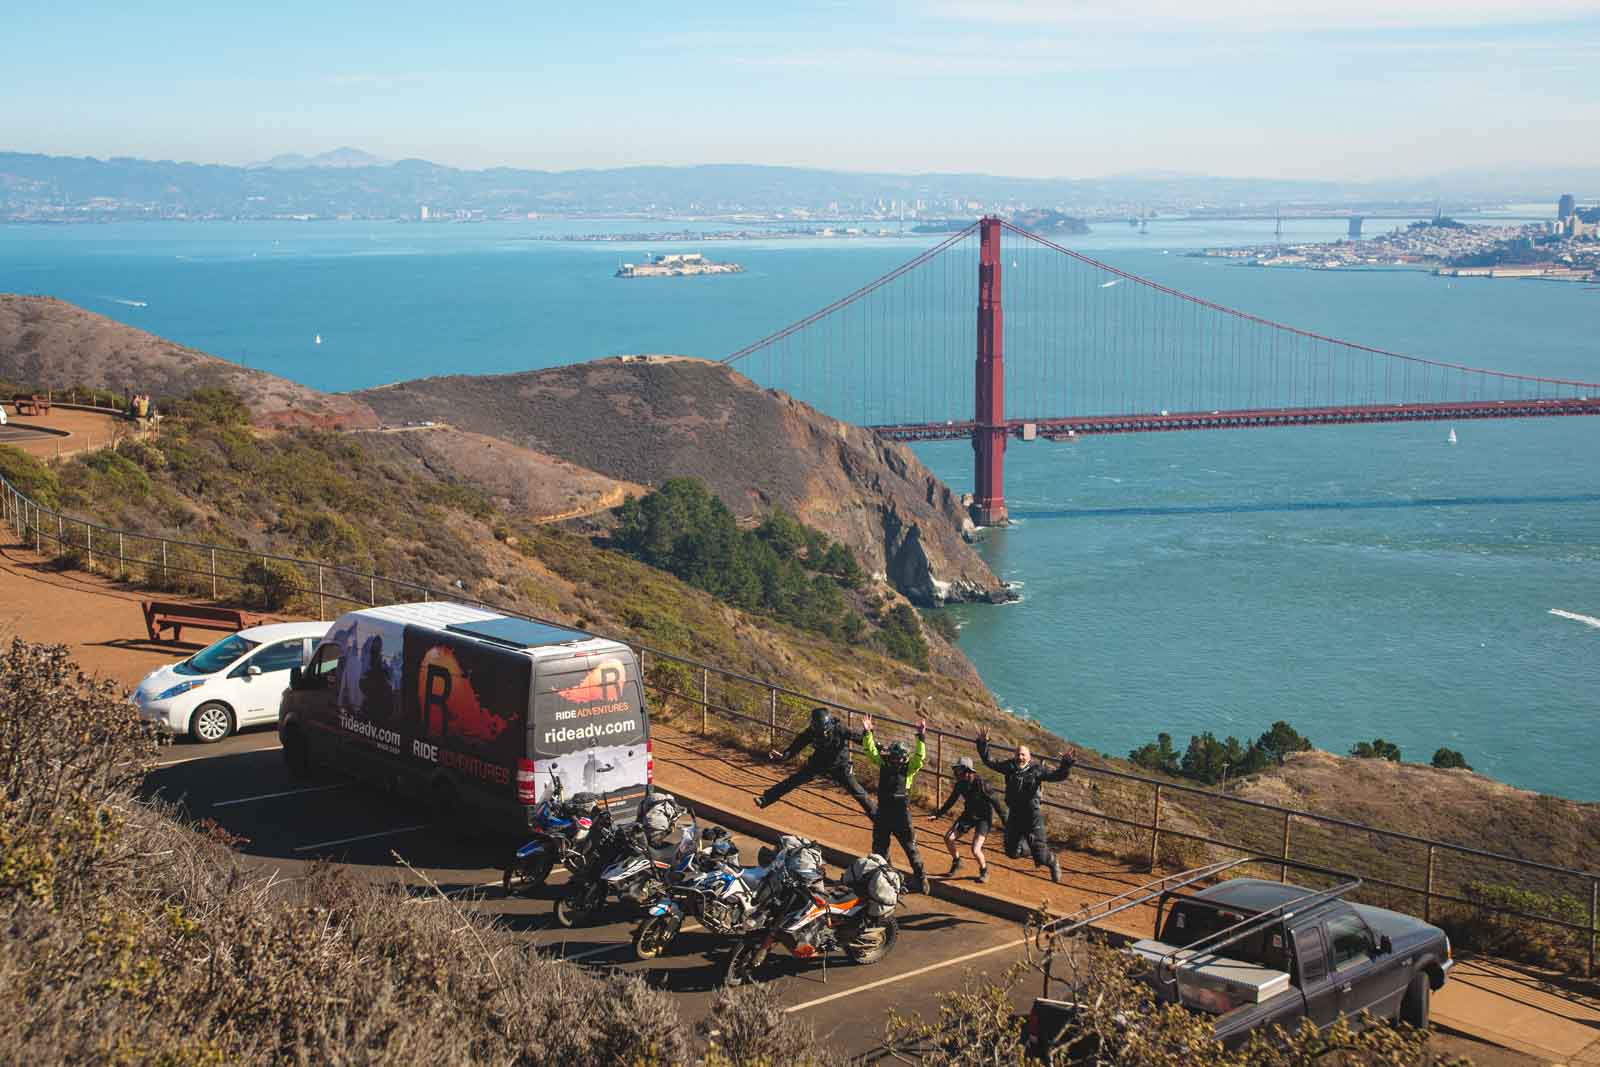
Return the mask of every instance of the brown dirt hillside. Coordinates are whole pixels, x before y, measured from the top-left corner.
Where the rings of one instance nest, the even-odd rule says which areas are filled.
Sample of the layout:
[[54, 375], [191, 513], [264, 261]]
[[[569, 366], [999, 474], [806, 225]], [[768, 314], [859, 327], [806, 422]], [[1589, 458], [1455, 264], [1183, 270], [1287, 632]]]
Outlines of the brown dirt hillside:
[[554, 455], [614, 478], [651, 486], [677, 476], [697, 476], [740, 516], [752, 516], [780, 506], [853, 549], [867, 571], [886, 575], [900, 591], [916, 603], [1002, 598], [1005, 589], [965, 539], [972, 523], [956, 497], [904, 447], [828, 417], [776, 391], [767, 391], [720, 364], [673, 355], [618, 358], [510, 375], [442, 377], [408, 382], [354, 394], [389, 423], [439, 420]]
[[351, 397], [321, 393], [276, 376], [250, 369], [180, 345], [65, 302], [49, 297], [0, 294], [0, 377], [38, 388], [60, 390], [75, 386], [120, 391], [126, 389], [162, 397], [181, 397], [203, 387], [229, 388], [245, 399], [259, 424], [273, 426], [301, 425], [339, 428], [374, 427], [378, 421], [369, 408]]

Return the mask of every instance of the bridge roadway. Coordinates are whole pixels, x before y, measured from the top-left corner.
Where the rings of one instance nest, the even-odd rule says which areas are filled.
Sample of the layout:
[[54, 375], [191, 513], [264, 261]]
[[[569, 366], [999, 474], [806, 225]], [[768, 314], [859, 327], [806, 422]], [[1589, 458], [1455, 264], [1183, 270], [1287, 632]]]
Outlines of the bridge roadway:
[[[1004, 424], [1008, 434], [1021, 439], [1030, 425], [1038, 436], [1053, 439], [1094, 435], [1274, 427], [1377, 424], [1600, 415], [1600, 396], [1562, 399], [1436, 402], [1432, 403], [1222, 410], [1087, 416], [1064, 418], [1008, 419]], [[973, 420], [910, 424], [875, 425], [869, 428], [887, 439], [909, 442], [969, 438], [980, 427]]]

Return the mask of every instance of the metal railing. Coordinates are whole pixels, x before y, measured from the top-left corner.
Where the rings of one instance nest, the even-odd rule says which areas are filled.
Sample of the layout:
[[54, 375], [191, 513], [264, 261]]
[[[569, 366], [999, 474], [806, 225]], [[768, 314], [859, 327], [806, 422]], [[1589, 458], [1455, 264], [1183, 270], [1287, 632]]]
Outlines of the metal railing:
[[[1431, 922], [1441, 904], [1549, 926], [1586, 941], [1584, 973], [1593, 978], [1600, 935], [1600, 872], [1567, 868], [1080, 762], [1074, 772], [1099, 802], [1095, 807], [1046, 798], [1045, 806], [1058, 812], [1104, 823], [1136, 836], [1142, 865], [1153, 872], [1163, 865], [1162, 842], [1180, 841], [1246, 855], [1276, 855], [1280, 881], [1291, 866], [1321, 859], [1360, 876], [1366, 884], [1421, 902], [1423, 916]], [[289, 592], [316, 602], [318, 617], [326, 617], [329, 605], [369, 606], [409, 599], [462, 601], [539, 622], [576, 627], [469, 596], [464, 589], [439, 589], [358, 569], [259, 551], [150, 535], [75, 518], [35, 502], [0, 475], [2, 517], [41, 555], [49, 545], [59, 554], [82, 552], [81, 564], [92, 570], [101, 565], [126, 578], [141, 571], [147, 583], [219, 597], [224, 588], [260, 588], [262, 575], [249, 573], [250, 564], [275, 562], [293, 569], [300, 579]], [[640, 657], [647, 686], [658, 700], [679, 701], [700, 711], [700, 733], [709, 733], [711, 716], [760, 736], [769, 748], [798, 731], [811, 707], [822, 706], [840, 712], [852, 727], [859, 716], [870, 714], [876, 723], [911, 731], [913, 721], [862, 709], [644, 644], [629, 636], [591, 632], [627, 643]], [[927, 731], [931, 760], [925, 772], [941, 795], [955, 758], [976, 753], [974, 738], [930, 725]], [[1565, 903], [1569, 912], [1587, 911], [1586, 923], [1466, 895], [1476, 883]], [[1306, 833], [1327, 835], [1326, 843], [1304, 842]], [[651, 661], [672, 666], [666, 671], [648, 670]], [[713, 678], [721, 692], [714, 700]]]

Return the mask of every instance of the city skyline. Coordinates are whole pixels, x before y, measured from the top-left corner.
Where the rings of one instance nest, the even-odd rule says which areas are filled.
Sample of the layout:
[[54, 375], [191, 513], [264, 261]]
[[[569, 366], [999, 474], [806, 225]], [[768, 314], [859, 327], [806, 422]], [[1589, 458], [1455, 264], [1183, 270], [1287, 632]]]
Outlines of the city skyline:
[[679, 13], [628, 4], [563, 22], [524, 8], [492, 4], [453, 18], [414, 4], [322, 9], [296, 0], [269, 11], [225, 12], [171, 0], [138, 10], [95, 4], [64, 11], [40, 7], [8, 28], [12, 77], [0, 100], [0, 149], [103, 158], [118, 156], [240, 165], [354, 145], [389, 159], [420, 158], [467, 169], [501, 166], [548, 170], [730, 162], [892, 173], [971, 173], [1090, 178], [1148, 172], [1376, 182], [1466, 171], [1600, 167], [1600, 149], [1578, 132], [1600, 122], [1600, 101], [1582, 90], [1600, 57], [1600, 17], [1578, 0], [1357, 1], [1297, 0], [1263, 11], [1241, 0], [1194, 5], [1148, 0], [1129, 10], [1100, 1], [970, 3], [926, 0], [858, 7], [819, 0], [755, 17], [715, 3]]

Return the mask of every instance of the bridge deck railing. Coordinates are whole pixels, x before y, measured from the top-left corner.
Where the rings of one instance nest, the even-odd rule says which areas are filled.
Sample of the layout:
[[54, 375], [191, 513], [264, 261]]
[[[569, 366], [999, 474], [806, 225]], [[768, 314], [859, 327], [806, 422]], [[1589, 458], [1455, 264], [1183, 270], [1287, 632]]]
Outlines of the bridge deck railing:
[[[1473, 915], [1509, 944], [1529, 941], [1526, 933], [1505, 924], [1530, 924], [1543, 930], [1542, 961], [1593, 976], [1600, 937], [1600, 872], [1562, 867], [1085, 762], [1045, 805], [1074, 820], [1066, 830], [1068, 844], [1082, 845], [1085, 823], [1104, 828], [1094, 844], [1145, 870], [1190, 867], [1219, 851], [1228, 855], [1276, 855], [1278, 879], [1285, 880], [1291, 861], [1324, 864], [1361, 875], [1379, 902], [1417, 912], [1447, 925]], [[122, 580], [203, 596], [259, 589], [262, 577], [250, 564], [276, 562], [295, 576], [291, 593], [326, 617], [330, 608], [370, 606], [402, 600], [453, 599], [536, 621], [570, 626], [471, 595], [326, 562], [139, 532], [77, 518], [42, 505], [0, 476], [0, 512], [22, 542], [71, 566], [104, 571]], [[702, 735], [712, 734], [712, 719], [749, 748], [778, 748], [803, 727], [810, 707], [831, 707], [853, 726], [864, 714], [899, 733], [915, 729], [912, 720], [865, 710], [639, 642], [628, 635], [611, 635], [635, 648], [658, 710], [685, 715]], [[929, 725], [930, 762], [922, 777], [932, 780], [934, 795], [943, 796], [956, 758], [976, 755], [975, 737]], [[1015, 751], [997, 741], [994, 751]]]

